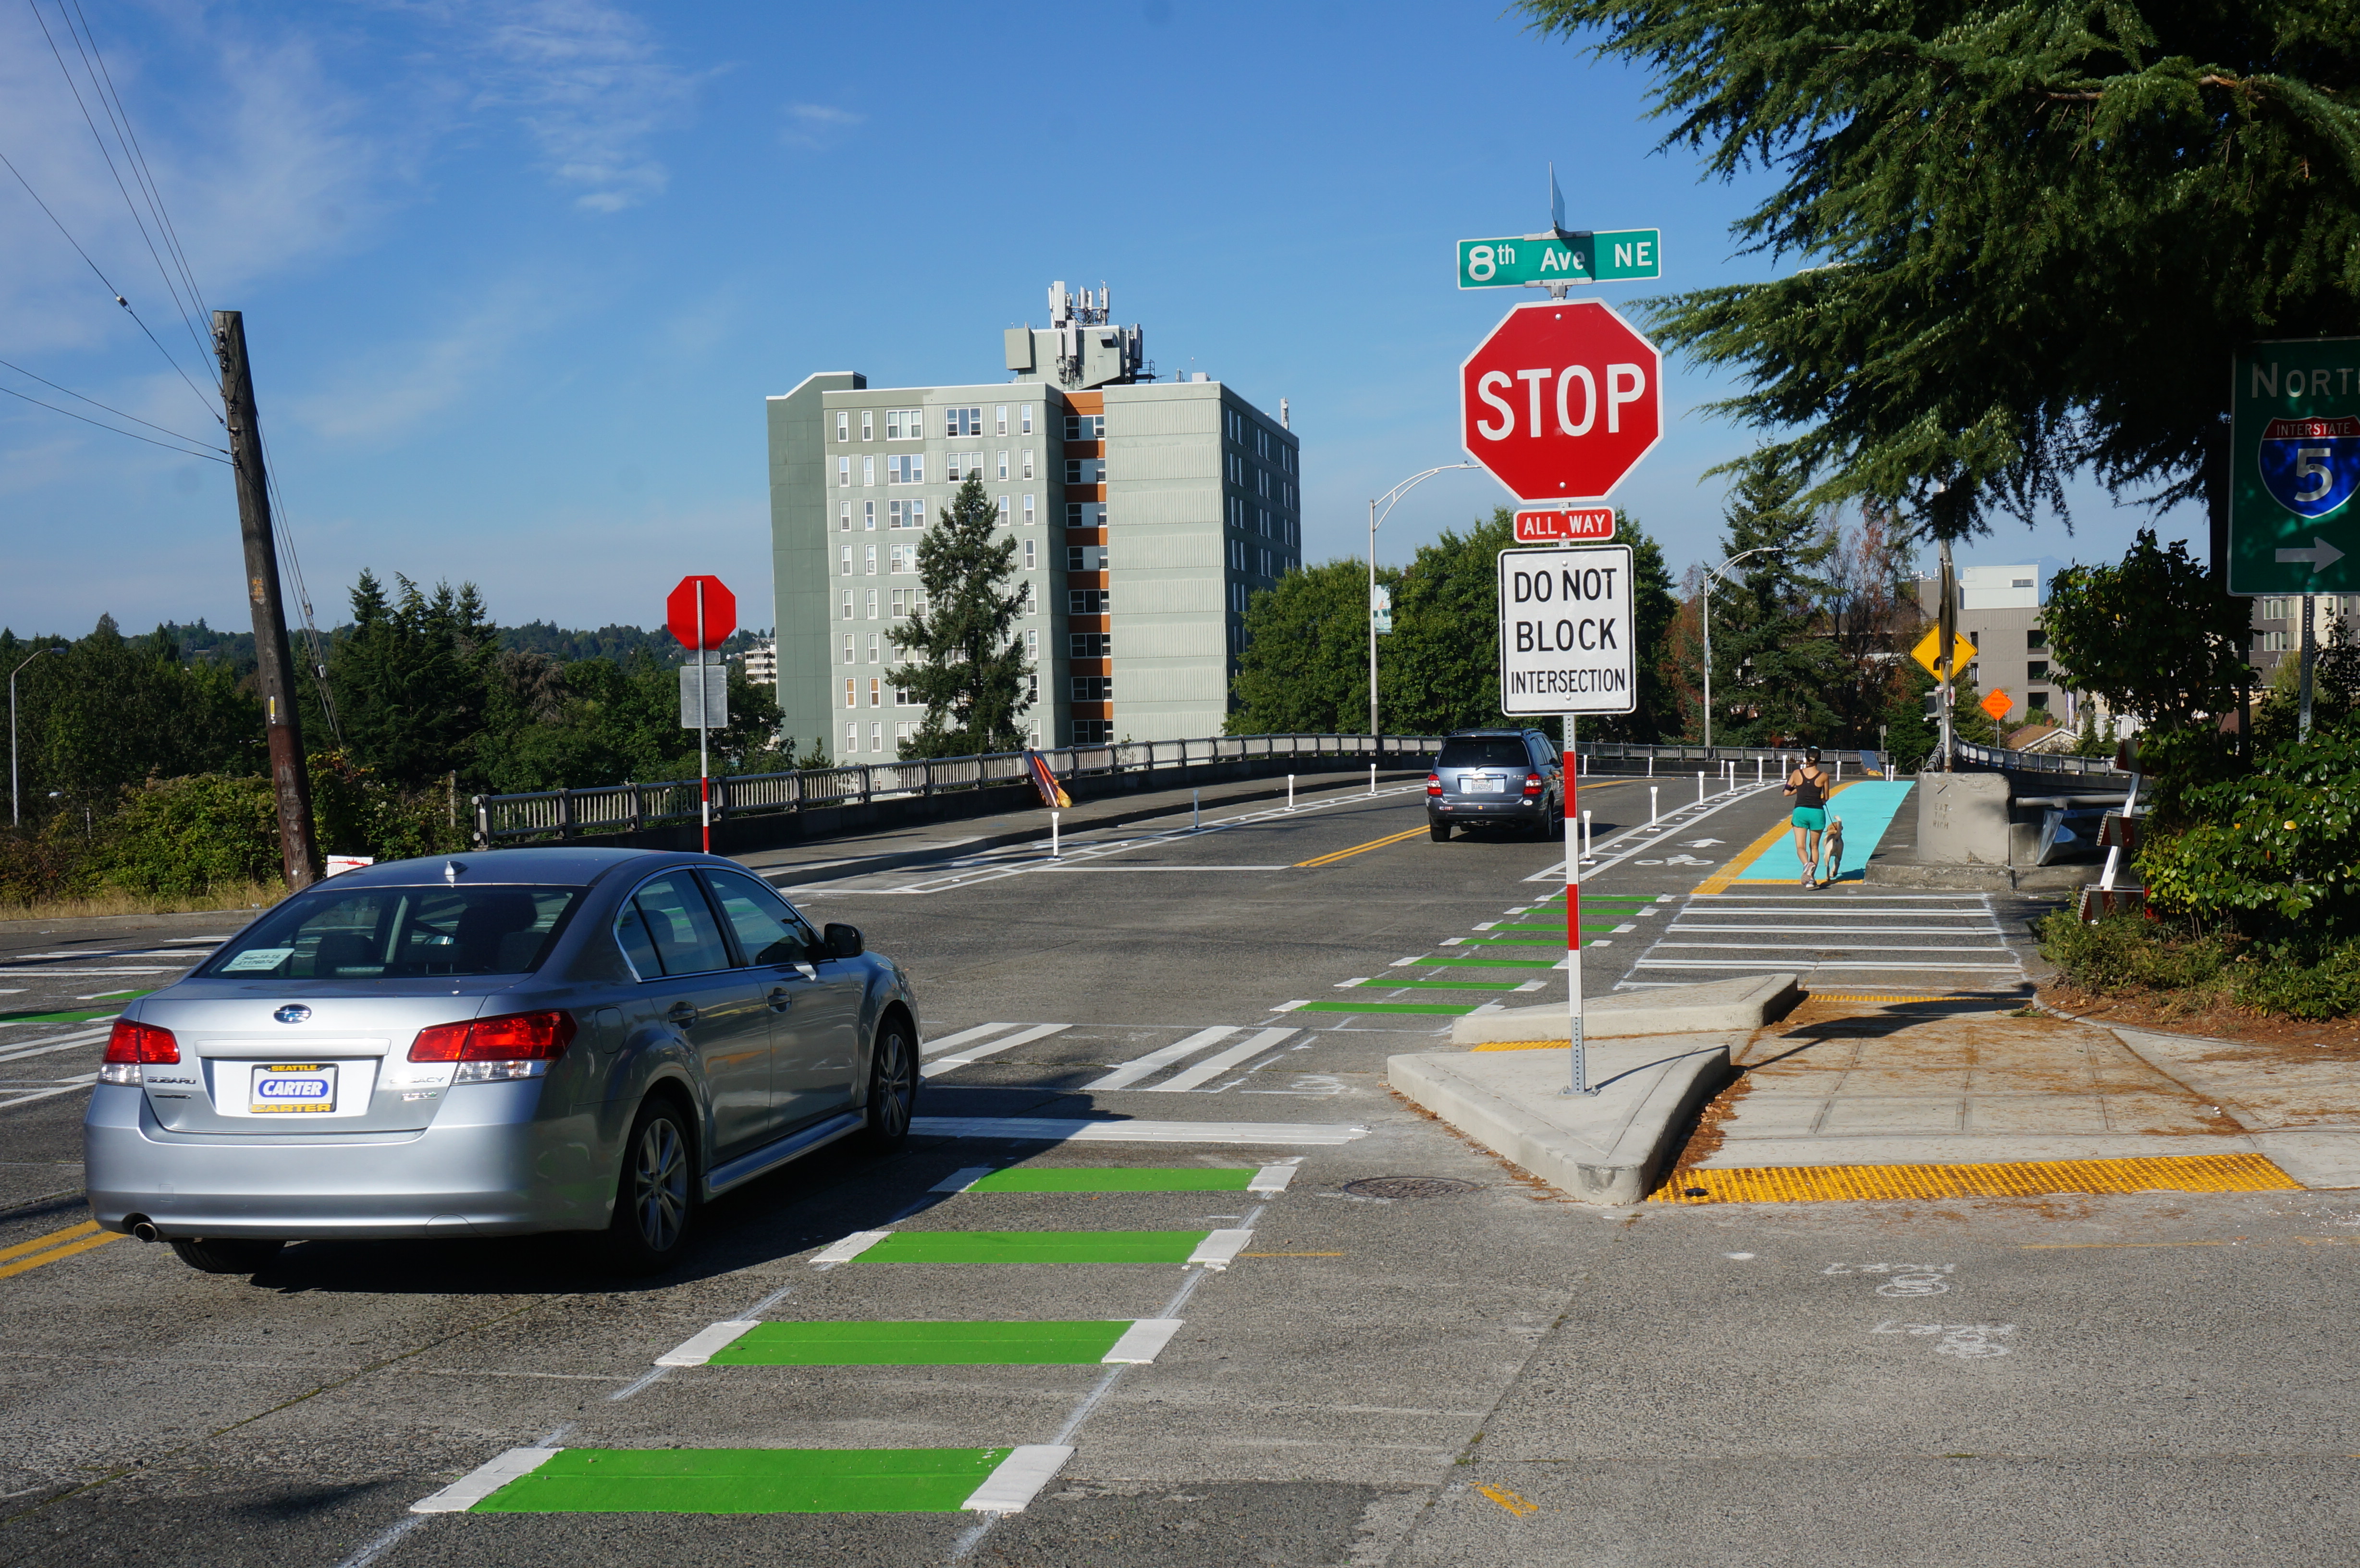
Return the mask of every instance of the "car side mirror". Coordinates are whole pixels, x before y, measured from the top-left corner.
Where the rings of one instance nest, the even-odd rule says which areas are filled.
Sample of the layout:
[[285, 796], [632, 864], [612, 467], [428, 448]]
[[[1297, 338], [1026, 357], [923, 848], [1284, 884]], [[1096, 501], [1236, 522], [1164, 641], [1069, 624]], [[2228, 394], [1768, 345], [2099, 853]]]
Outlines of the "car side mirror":
[[846, 923], [833, 922], [825, 927], [823, 938], [831, 956], [841, 959], [848, 959], [861, 956], [865, 951], [863, 936], [858, 928]]

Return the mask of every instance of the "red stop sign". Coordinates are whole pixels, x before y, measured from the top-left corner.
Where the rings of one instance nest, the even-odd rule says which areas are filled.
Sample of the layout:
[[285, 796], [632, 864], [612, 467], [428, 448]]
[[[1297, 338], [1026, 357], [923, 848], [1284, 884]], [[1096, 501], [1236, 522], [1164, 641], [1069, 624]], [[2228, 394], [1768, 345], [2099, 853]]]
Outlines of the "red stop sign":
[[1462, 438], [1465, 449], [1521, 500], [1604, 499], [1662, 436], [1661, 354], [1610, 307], [1596, 300], [1548, 300], [1513, 308], [1461, 365]]
[[[733, 593], [716, 577], [709, 575], [685, 576], [666, 598], [667, 627], [684, 648], [707, 650], [718, 648], [736, 629], [737, 603]], [[703, 638], [699, 638], [699, 587], [703, 592]]]

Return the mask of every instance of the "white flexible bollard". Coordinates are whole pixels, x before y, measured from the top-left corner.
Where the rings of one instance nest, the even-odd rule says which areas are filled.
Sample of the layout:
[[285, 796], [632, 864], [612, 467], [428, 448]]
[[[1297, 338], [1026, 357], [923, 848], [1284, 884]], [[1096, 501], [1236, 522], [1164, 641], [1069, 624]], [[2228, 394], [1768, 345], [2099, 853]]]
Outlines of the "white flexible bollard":
[[1295, 776], [1290, 774], [1287, 778], [1287, 811], [1292, 811], [1295, 809]]
[[1370, 783], [1369, 791], [1371, 796], [1377, 794], [1377, 765], [1371, 764], [1370, 770]]
[[1650, 826], [1654, 828], [1659, 818], [1659, 787], [1650, 786]]
[[1581, 813], [1583, 842], [1583, 858], [1585, 862], [1595, 862], [1593, 812], [1585, 809]]
[[1764, 783], [1764, 758], [1757, 756], [1756, 759], [1756, 782], [1758, 786]]
[[1702, 770], [1699, 770], [1697, 774], [1697, 800], [1699, 805], [1703, 803], [1706, 798], [1706, 791], [1704, 780], [1705, 777]]
[[1053, 859], [1061, 857], [1059, 835], [1059, 813], [1054, 809], [1051, 813], [1052, 819], [1052, 855]]

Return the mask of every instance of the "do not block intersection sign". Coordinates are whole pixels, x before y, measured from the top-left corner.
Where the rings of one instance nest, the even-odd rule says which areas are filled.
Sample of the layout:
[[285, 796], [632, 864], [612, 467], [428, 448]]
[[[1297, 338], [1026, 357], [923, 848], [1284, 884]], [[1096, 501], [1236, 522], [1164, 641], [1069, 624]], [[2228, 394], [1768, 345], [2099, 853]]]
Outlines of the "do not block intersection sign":
[[1636, 706], [1636, 655], [1630, 546], [1504, 550], [1498, 555], [1502, 712], [1507, 715], [1624, 714]]

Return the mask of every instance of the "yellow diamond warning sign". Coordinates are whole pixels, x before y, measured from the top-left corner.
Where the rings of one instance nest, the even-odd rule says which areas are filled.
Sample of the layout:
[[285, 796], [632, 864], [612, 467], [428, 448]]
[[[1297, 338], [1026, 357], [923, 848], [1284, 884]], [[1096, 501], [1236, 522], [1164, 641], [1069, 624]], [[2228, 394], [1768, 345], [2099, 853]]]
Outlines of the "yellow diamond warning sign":
[[[1930, 630], [1912, 651], [1912, 658], [1939, 681], [1943, 678], [1939, 666], [1939, 642], [1938, 631]], [[1965, 637], [1954, 636], [1952, 653], [1954, 677], [1976, 659], [1978, 650]]]

